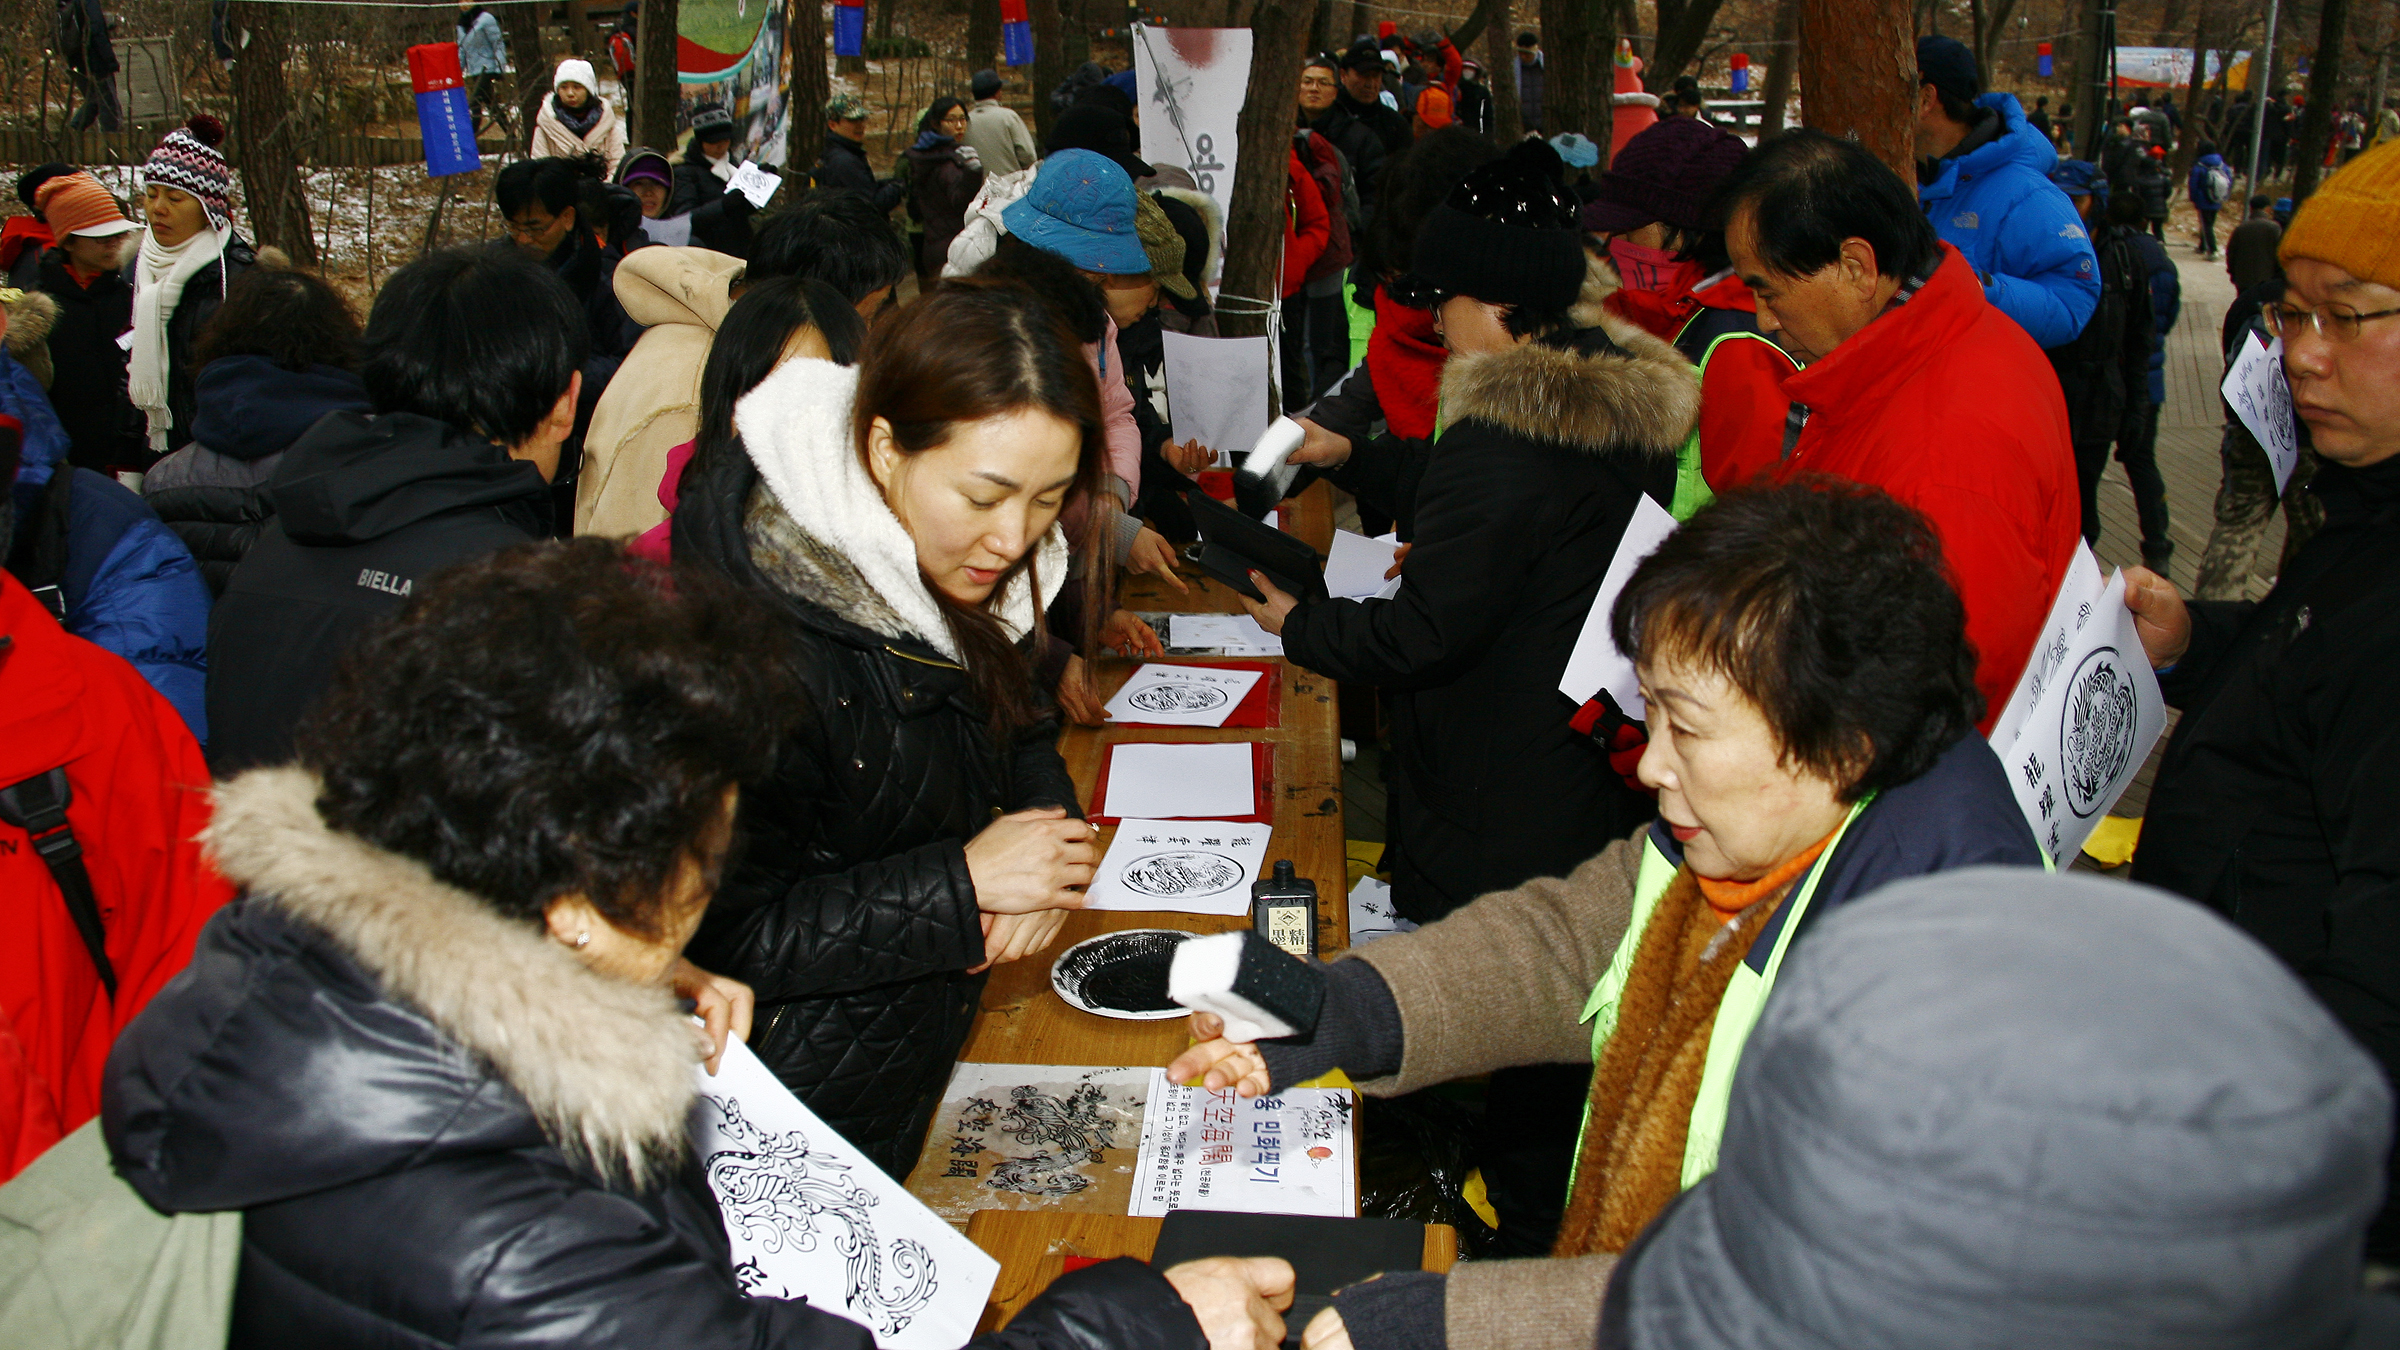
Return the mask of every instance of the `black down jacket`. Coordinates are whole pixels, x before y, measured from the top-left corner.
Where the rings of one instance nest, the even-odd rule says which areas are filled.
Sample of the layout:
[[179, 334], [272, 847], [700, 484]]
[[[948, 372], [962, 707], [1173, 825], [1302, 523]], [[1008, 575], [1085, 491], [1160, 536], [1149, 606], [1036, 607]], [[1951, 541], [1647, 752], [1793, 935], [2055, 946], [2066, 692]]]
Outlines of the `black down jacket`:
[[260, 355], [219, 357], [200, 373], [192, 443], [160, 460], [143, 476], [143, 497], [194, 554], [213, 596], [222, 594], [236, 567], [254, 546], [272, 510], [264, 491], [286, 449], [328, 412], [366, 413], [371, 410], [362, 382], [353, 372], [317, 364], [296, 372]]
[[784, 638], [816, 714], [786, 748], [770, 781], [745, 791], [737, 820], [744, 856], [725, 878], [690, 952], [694, 962], [751, 984], [759, 998], [751, 1046], [807, 1105], [896, 1177], [909, 1171], [978, 1007], [984, 977], [965, 973], [985, 960], [981, 920], [963, 846], [999, 813], [1052, 805], [1082, 815], [1048, 720], [1029, 729], [1010, 748], [995, 747], [964, 669], [922, 642], [873, 632], [761, 571], [744, 536], [744, 510], [775, 509], [755, 467], [739, 451], [688, 469], [674, 519], [675, 558], [700, 560], [775, 598], [787, 620]]
[[1392, 725], [1391, 821], [1394, 902], [1408, 918], [1428, 923], [1488, 892], [1568, 872], [1653, 814], [1652, 803], [1623, 784], [1599, 749], [1569, 726], [1576, 709], [1556, 687], [1638, 498], [1671, 499], [1676, 454], [1697, 416], [1698, 384], [1680, 353], [1646, 334], [1589, 328], [1485, 356], [1452, 356], [1441, 381], [1442, 428], [1409, 500], [1373, 503], [1414, 526], [1399, 594], [1386, 600], [1304, 602], [1287, 617], [1282, 636], [1290, 660], [1337, 679], [1385, 688]]
[[82, 286], [69, 273], [64, 251], [54, 248], [42, 255], [40, 287], [60, 305], [60, 314], [47, 340], [55, 372], [49, 395], [72, 444], [72, 464], [104, 473], [143, 466], [150, 460], [144, 436], [144, 420], [127, 395], [128, 354], [116, 342], [131, 324], [132, 287], [124, 271], [106, 271]]
[[[692, 1034], [668, 997], [586, 971], [566, 949], [430, 878], [412, 862], [325, 827], [315, 812], [316, 779], [294, 768], [252, 773], [221, 788], [210, 839], [222, 868], [246, 894], [211, 919], [188, 967], [120, 1036], [104, 1079], [103, 1125], [118, 1171], [151, 1203], [168, 1212], [244, 1211], [229, 1350], [640, 1347], [680, 1350], [872, 1350], [867, 1328], [801, 1301], [743, 1295], [718, 1209], [698, 1166], [682, 1161], [694, 1083]], [[999, 1335], [975, 1342], [988, 1350], [1201, 1350], [1196, 1320], [1160, 1275], [1120, 1260], [1062, 1279]]]
[[167, 321], [168, 355], [168, 407], [172, 418], [166, 446], [170, 452], [190, 442], [197, 405], [198, 368], [194, 351], [198, 333], [220, 306], [232, 281], [257, 265], [257, 254], [249, 242], [237, 237], [227, 239], [219, 258], [196, 272], [186, 283], [178, 305]]

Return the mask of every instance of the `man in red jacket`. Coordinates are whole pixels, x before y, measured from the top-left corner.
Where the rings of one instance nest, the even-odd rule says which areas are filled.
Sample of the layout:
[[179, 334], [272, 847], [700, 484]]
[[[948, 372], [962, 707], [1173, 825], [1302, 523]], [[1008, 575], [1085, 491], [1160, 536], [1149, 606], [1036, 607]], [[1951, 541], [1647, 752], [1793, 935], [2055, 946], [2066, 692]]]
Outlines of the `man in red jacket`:
[[1723, 190], [1729, 255], [1757, 300], [1759, 322], [1802, 366], [1781, 383], [1791, 401], [1776, 480], [1821, 472], [1878, 487], [1929, 516], [1939, 534], [1966, 612], [1968, 636], [1980, 655], [1976, 681], [1986, 699], [1985, 728], [2008, 700], [2079, 539], [2079, 496], [2063, 399], [2052, 368], [2022, 328], [1984, 299], [1981, 285], [1962, 254], [1937, 239], [1903, 182], [1859, 144], [1797, 130], [1764, 144], [1729, 177]]
[[[9, 1178], [98, 1112], [101, 1070], [118, 1033], [190, 959], [199, 929], [231, 895], [194, 840], [209, 817], [209, 774], [198, 745], [175, 710], [124, 660], [66, 632], [16, 577], [0, 570], [0, 1182]], [[63, 823], [81, 854], [56, 870], [44, 857], [68, 853], [56, 817], [41, 810], [61, 768], [68, 794]], [[68, 895], [87, 886], [107, 963], [106, 980]], [[0, 494], [0, 554], [11, 531], [8, 499]], [[4, 453], [0, 483], [14, 476], [14, 454]]]

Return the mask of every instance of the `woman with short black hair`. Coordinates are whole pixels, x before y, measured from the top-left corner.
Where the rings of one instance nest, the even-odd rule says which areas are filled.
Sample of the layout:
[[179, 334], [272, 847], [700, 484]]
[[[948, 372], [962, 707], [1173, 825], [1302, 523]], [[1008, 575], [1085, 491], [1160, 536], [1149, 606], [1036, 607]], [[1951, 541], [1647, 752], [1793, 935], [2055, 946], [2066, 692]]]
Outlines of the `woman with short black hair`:
[[[407, 1344], [502, 1350], [608, 1344], [699, 1350], [869, 1350], [867, 1328], [804, 1301], [746, 1295], [714, 1197], [689, 1160], [696, 1069], [749, 1030], [750, 991], [680, 957], [730, 856], [740, 791], [769, 772], [779, 740], [810, 709], [767, 642], [775, 622], [755, 598], [707, 574], [639, 562], [608, 540], [516, 547], [451, 570], [361, 643], [301, 735], [299, 764], [251, 772], [221, 786], [207, 841], [218, 868], [243, 891], [203, 931], [189, 968], [118, 1038], [103, 1092], [103, 1129], [117, 1171], [166, 1213], [242, 1211], [228, 1344], [236, 1350]], [[1200, 1350], [1201, 1323], [1275, 1324], [1258, 1295], [1279, 1272], [1219, 1261], [1164, 1273], [1121, 1260], [1065, 1279], [1012, 1322], [1005, 1343], [1028, 1350]], [[697, 1029], [677, 998], [695, 999], [707, 1030]]]
[[347, 300], [314, 273], [280, 269], [247, 271], [229, 287], [223, 302], [200, 331], [193, 348], [199, 371], [191, 442], [160, 461], [142, 477], [141, 494], [191, 550], [213, 595], [221, 594], [273, 511], [264, 490], [288, 446], [330, 412], [368, 410], [366, 389], [357, 372], [362, 334]]
[[[1310, 1044], [1203, 1044], [1167, 1070], [1251, 1095], [1341, 1066], [1368, 1094], [1388, 1095], [1513, 1066], [1595, 1063], [1560, 1234], [1549, 1261], [1473, 1262], [1441, 1281], [1420, 1274], [1353, 1288], [1336, 1303], [1355, 1344], [1443, 1345], [1441, 1328], [1510, 1328], [1509, 1346], [1589, 1350], [1614, 1258], [1683, 1189], [1714, 1169], [1728, 1093], [1746, 1038], [1789, 950], [1825, 912], [1900, 879], [1973, 866], [2041, 867], [2043, 858], [1995, 754], [1974, 728], [1982, 707], [1963, 615], [1932, 527], [1920, 514], [1869, 487], [1816, 480], [1731, 492], [1697, 514], [1637, 567], [1611, 614], [1614, 637], [1640, 674], [1651, 732], [1639, 777], [1658, 794], [1657, 818], [1571, 871], [1483, 897], [1440, 922], [1378, 943], [1330, 967], [1326, 1008]], [[1501, 1343], [1478, 1334], [1449, 1342], [1457, 1350]], [[1217, 1036], [1216, 1019], [1199, 1015], [1195, 1034]], [[1430, 1324], [1431, 1340], [1403, 1333]]]

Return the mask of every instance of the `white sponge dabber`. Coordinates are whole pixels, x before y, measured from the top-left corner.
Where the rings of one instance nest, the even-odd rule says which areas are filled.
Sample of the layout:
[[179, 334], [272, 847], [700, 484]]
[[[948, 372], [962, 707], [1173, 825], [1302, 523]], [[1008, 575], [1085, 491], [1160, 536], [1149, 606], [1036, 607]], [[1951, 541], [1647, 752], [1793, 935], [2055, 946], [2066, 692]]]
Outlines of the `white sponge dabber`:
[[1169, 976], [1169, 996], [1181, 1006], [1218, 1015], [1224, 1021], [1224, 1039], [1239, 1043], [1309, 1034], [1315, 1029], [1323, 1004], [1326, 977], [1320, 969], [1272, 945], [1248, 929], [1188, 940], [1176, 948]]
[[1280, 416], [1270, 423], [1235, 473], [1236, 506], [1246, 514], [1263, 521], [1273, 514], [1276, 505], [1284, 498], [1298, 474], [1300, 468], [1287, 462], [1290, 455], [1301, 448], [1307, 435], [1304, 428], [1289, 416]]

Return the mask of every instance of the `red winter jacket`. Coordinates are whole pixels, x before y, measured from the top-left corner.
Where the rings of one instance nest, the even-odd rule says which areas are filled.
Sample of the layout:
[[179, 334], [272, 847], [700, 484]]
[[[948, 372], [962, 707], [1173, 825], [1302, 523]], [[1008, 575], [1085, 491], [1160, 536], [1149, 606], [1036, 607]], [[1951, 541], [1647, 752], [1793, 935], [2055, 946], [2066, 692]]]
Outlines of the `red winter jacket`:
[[[1754, 317], [1757, 305], [1747, 286], [1729, 270], [1688, 289], [1653, 291], [1621, 288], [1608, 295], [1607, 309], [1677, 347], [1702, 368], [1702, 399], [1698, 429], [1702, 476], [1712, 490], [1722, 492], [1774, 467], [1780, 459], [1789, 400], [1781, 384], [1799, 368], [1789, 355], [1767, 338], [1748, 331], [1730, 335], [1708, 346], [1685, 342], [1687, 334], [1712, 311]], [[1744, 319], [1743, 328], [1755, 329], [1754, 319]]]
[[1775, 470], [1778, 481], [1814, 471], [1873, 485], [1924, 512], [1936, 527], [1966, 611], [1967, 634], [1979, 654], [1976, 682], [1986, 698], [1985, 731], [2009, 698], [2080, 537], [2079, 498], [2065, 406], [2051, 365], [2021, 326], [1987, 302], [1972, 270], [1955, 248], [1944, 243], [1943, 260], [1929, 282], [1906, 304], [1877, 318], [1832, 353], [1781, 381], [1785, 395], [1812, 410], [1792, 454]]
[[231, 894], [195, 840], [210, 818], [209, 771], [181, 716], [124, 660], [63, 631], [14, 576], [0, 575], [0, 742], [0, 787], [64, 766], [73, 792], [67, 814], [99, 905], [119, 990], [113, 1006], [52, 876], [21, 829], [0, 822], [0, 1068], [0, 1181], [4, 1181], [97, 1113], [103, 1065], [118, 1033], [190, 959], [199, 930]]
[[1327, 208], [1314, 181], [1295, 150], [1288, 153], [1286, 227], [1281, 289], [1281, 296], [1290, 297], [1302, 287], [1310, 270], [1327, 246], [1330, 229]]

